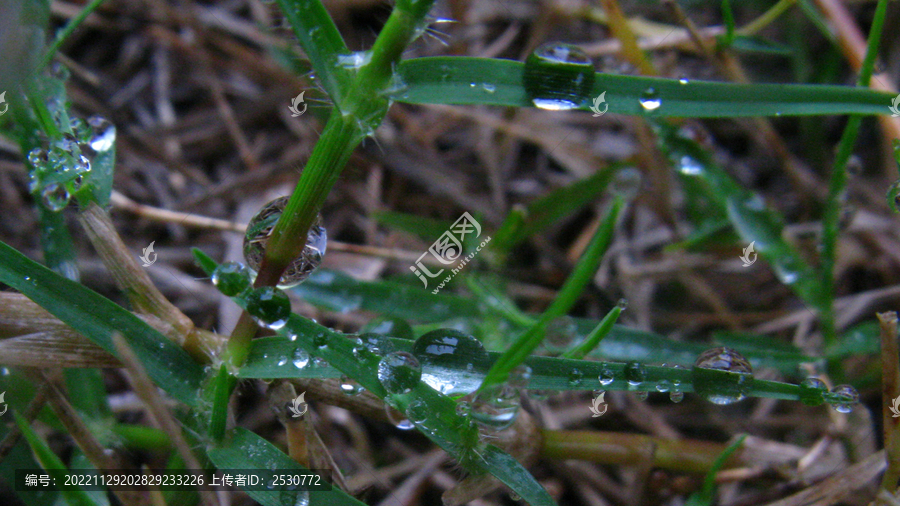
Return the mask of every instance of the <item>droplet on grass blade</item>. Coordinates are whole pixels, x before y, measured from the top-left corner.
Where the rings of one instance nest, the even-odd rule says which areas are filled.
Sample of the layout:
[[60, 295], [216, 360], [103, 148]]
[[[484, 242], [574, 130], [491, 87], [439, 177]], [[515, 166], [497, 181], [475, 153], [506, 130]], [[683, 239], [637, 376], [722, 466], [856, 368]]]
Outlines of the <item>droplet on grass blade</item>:
[[715, 404], [724, 405], [735, 403], [745, 398], [746, 393], [753, 378], [751, 365], [741, 354], [731, 348], [723, 347], [716, 347], [701, 353], [698, 357], [692, 370], [692, 375], [694, 390], [702, 397]]
[[377, 375], [380, 382], [390, 394], [404, 394], [410, 392], [418, 383], [422, 376], [422, 370], [418, 360], [412, 354], [405, 352], [392, 352], [382, 358], [379, 363]]
[[445, 395], [457, 395], [470, 393], [477, 389], [490, 365], [490, 359], [481, 342], [471, 335], [452, 329], [438, 329], [422, 335], [415, 342], [411, 351], [419, 361], [422, 367], [422, 381]]
[[577, 108], [589, 102], [593, 87], [595, 71], [592, 62], [585, 52], [577, 46], [560, 43], [548, 43], [540, 46], [531, 53], [526, 60], [523, 73], [523, 82], [526, 92], [534, 105], [539, 108], [549, 110], [568, 110]]
[[282, 291], [273, 287], [260, 287], [250, 291], [246, 297], [248, 313], [255, 318], [257, 322], [273, 330], [278, 330], [284, 326], [290, 314], [290, 302], [286, 294]]

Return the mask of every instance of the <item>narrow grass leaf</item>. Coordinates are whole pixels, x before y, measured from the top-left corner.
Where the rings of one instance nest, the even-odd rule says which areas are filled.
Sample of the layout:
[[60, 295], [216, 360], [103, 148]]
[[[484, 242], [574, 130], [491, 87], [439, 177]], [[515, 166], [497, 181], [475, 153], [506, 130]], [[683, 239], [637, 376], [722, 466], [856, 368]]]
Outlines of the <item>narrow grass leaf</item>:
[[[27, 420], [16, 412], [14, 416], [18, 427], [41, 466], [56, 483], [61, 484], [66, 482], [66, 466], [49, 447], [45, 441], [31, 428]], [[85, 491], [79, 489], [61, 491], [62, 495], [70, 506], [98, 506]]]
[[747, 435], [742, 435], [725, 449], [716, 459], [706, 475], [701, 489], [691, 495], [686, 502], [686, 506], [713, 506], [716, 489], [716, 483], [715, 479], [717, 474], [729, 459], [742, 445]]
[[318, 80], [337, 106], [341, 103], [351, 78], [350, 71], [339, 64], [339, 55], [349, 55], [350, 52], [330, 16], [320, 0], [278, 0], [278, 4], [293, 30], [301, 46], [309, 58]]
[[598, 346], [602, 339], [606, 337], [612, 329], [622, 311], [621, 307], [615, 305], [609, 312], [578, 346], [563, 353], [562, 358], [581, 359]]
[[34, 262], [4, 243], [0, 242], [0, 281], [19, 291], [80, 333], [110, 353], [116, 354], [111, 337], [114, 331], [122, 333], [143, 363], [150, 377], [174, 398], [189, 405], [197, 403], [197, 393], [202, 377], [202, 369], [185, 351], [134, 315], [111, 301], [77, 283], [67, 279]]
[[[299, 464], [271, 443], [252, 432], [239, 427], [234, 430], [222, 444], [212, 447], [208, 451], [209, 459], [220, 469], [251, 469], [274, 470], [281, 472], [309, 471]], [[348, 495], [336, 487], [329, 491], [309, 491], [309, 506], [365, 506], [365, 504]], [[293, 502], [286, 505], [280, 491], [262, 491], [246, 490], [248, 495], [263, 506], [294, 506]]]
[[481, 390], [505, 381], [512, 369], [522, 363], [543, 340], [546, 327], [552, 320], [566, 314], [579, 297], [594, 275], [606, 250], [611, 243], [614, 230], [623, 201], [617, 196], [613, 202], [582, 256], [554, 300], [537, 322], [518, 337], [493, 365], [482, 383]]
[[[605, 92], [610, 114], [647, 115], [640, 102], [650, 88], [660, 97], [661, 106], [653, 112], [656, 117], [720, 117], [859, 114], [886, 115], [893, 95], [868, 89], [844, 86], [769, 84], [739, 84], [697, 81], [688, 82], [670, 79], [597, 73], [592, 96], [596, 97]], [[520, 107], [534, 107], [522, 83], [523, 63], [509, 60], [467, 57], [427, 57], [404, 60], [399, 67], [399, 74], [408, 87], [393, 97], [395, 101], [420, 104], [475, 104]], [[470, 85], [485, 82], [489, 87]], [[586, 103], [581, 109], [589, 111]]]

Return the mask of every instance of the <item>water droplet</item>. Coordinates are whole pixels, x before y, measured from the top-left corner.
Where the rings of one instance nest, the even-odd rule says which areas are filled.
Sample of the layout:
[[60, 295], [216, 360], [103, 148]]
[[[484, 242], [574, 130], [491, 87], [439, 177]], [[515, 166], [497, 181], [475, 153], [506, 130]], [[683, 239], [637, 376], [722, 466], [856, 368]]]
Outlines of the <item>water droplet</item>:
[[520, 389], [526, 389], [530, 381], [532, 373], [532, 368], [525, 364], [520, 364], [511, 370], [507, 382], [507, 383], [514, 388]]
[[831, 394], [839, 395], [843, 399], [839, 402], [835, 402], [831, 404], [832, 408], [841, 413], [850, 413], [852, 410], [852, 406], [857, 403], [859, 399], [859, 395], [856, 389], [849, 385], [844, 384], [836, 386], [831, 390]]
[[577, 46], [559, 43], [547, 43], [537, 48], [527, 58], [524, 66], [523, 81], [526, 92], [536, 107], [547, 110], [570, 110], [587, 103], [592, 92], [594, 81], [594, 67], [589, 57]]
[[490, 94], [494, 93], [496, 89], [496, 86], [492, 84], [486, 83], [482, 83], [482, 89], [486, 92]]
[[573, 387], [579, 386], [582, 382], [583, 376], [583, 372], [578, 369], [572, 369], [569, 374], [568, 379], [568, 384]]
[[715, 404], [724, 405], [735, 403], [745, 398], [746, 393], [753, 378], [751, 365], [741, 354], [734, 350], [726, 347], [716, 347], [702, 353], [698, 357], [692, 370], [692, 375], [694, 390], [707, 400]]
[[377, 375], [379, 380], [385, 388], [391, 394], [404, 394], [410, 392], [418, 383], [422, 376], [422, 369], [417, 358], [408, 352], [392, 352], [382, 358], [379, 363]]
[[568, 316], [565, 316], [555, 319], [548, 323], [545, 330], [545, 337], [541, 344], [551, 353], [561, 353], [577, 345], [583, 340], [583, 336], [579, 336], [577, 322], [572, 318]]
[[218, 288], [220, 292], [229, 297], [238, 295], [248, 288], [251, 283], [251, 273], [243, 264], [236, 262], [227, 262], [219, 265], [213, 272], [211, 278], [214, 285]]
[[681, 78], [677, 81], [682, 85], [685, 85], [689, 83], [689, 80], [685, 78]]
[[476, 395], [472, 403], [471, 415], [475, 422], [486, 429], [497, 431], [503, 430], [511, 426], [515, 421], [520, 405], [520, 391], [505, 384], [491, 386]]
[[599, 377], [599, 381], [601, 385], [606, 386], [610, 385], [614, 380], [614, 374], [612, 370], [606, 367], [601, 370]]
[[633, 387], [639, 385], [646, 380], [646, 369], [643, 364], [636, 362], [631, 362], [626, 364], [624, 370], [625, 378], [629, 385]]
[[313, 360], [313, 367], [321, 369], [328, 367], [329, 365], [327, 360], [321, 357], [315, 357], [311, 360]]
[[817, 406], [823, 404], [824, 400], [822, 394], [828, 391], [826, 384], [821, 380], [815, 377], [811, 377], [804, 380], [800, 385], [800, 399], [803, 404], [811, 406]]
[[678, 169], [683, 175], [692, 176], [701, 176], [704, 172], [704, 168], [701, 162], [690, 156], [685, 155], [680, 158]]
[[278, 357], [277, 366], [281, 367], [285, 365], [289, 362], [287, 356], [282, 355]]
[[328, 347], [328, 335], [324, 332], [319, 332], [313, 336], [313, 342], [319, 349]]
[[638, 399], [642, 401], [644, 401], [648, 398], [649, 394], [649, 392], [645, 391], [636, 391], [635, 394]]
[[[266, 244], [289, 199], [288, 197], [281, 197], [271, 201], [265, 205], [261, 209], [249, 222], [243, 244], [243, 253], [248, 266], [258, 272], [264, 256]], [[321, 216], [317, 216], [309, 231], [306, 244], [300, 255], [290, 263], [280, 278], [278, 286], [285, 289], [295, 286], [306, 279], [320, 264], [326, 252], [327, 240], [327, 233], [322, 224]]]
[[419, 399], [414, 399], [409, 404], [407, 408], [406, 413], [408, 420], [414, 424], [419, 425], [425, 424], [428, 419], [429, 411], [428, 405], [423, 401]]
[[337, 63], [340, 67], [351, 70], [357, 70], [371, 61], [372, 55], [371, 51], [359, 51], [348, 54], [337, 55]]
[[247, 311], [262, 324], [273, 330], [278, 330], [284, 326], [290, 314], [291, 307], [290, 302], [286, 294], [282, 291], [273, 287], [262, 287], [250, 290], [246, 297]]
[[94, 116], [86, 120], [92, 131], [88, 144], [92, 150], [98, 153], [110, 150], [114, 145], [116, 138], [116, 129], [114, 125], [106, 119], [99, 116]]
[[640, 171], [633, 167], [626, 167], [617, 171], [610, 185], [610, 191], [614, 194], [619, 196], [626, 200], [632, 200], [639, 192], [641, 185], [642, 177]]
[[54, 212], [59, 212], [66, 208], [70, 200], [70, 196], [69, 192], [64, 185], [53, 183], [48, 183], [41, 191], [42, 202], [47, 209]]
[[662, 379], [657, 382], [656, 389], [659, 392], [664, 393], [669, 391], [670, 389], [670, 384], [668, 380]]
[[340, 388], [343, 393], [348, 395], [353, 396], [357, 395], [361, 393], [365, 390], [357, 381], [347, 376], [343, 375], [340, 380], [341, 381]]
[[390, 423], [392, 423], [397, 429], [404, 430], [409, 430], [415, 427], [411, 421], [406, 418], [404, 414], [390, 406], [386, 404], [385, 407], [387, 417]]
[[646, 111], [651, 112], [656, 110], [660, 107], [662, 102], [658, 92], [654, 88], [650, 87], [643, 92], [639, 101], [642, 108]]
[[628, 303], [627, 299], [623, 298], [620, 298], [617, 302], [617, 307], [621, 310], [623, 311], [627, 309]]
[[415, 342], [411, 350], [422, 366], [422, 381], [443, 394], [452, 396], [471, 393], [477, 389], [490, 365], [490, 359], [481, 342], [469, 334], [453, 329], [438, 329], [422, 335]]
[[293, 350], [292, 355], [292, 362], [294, 366], [299, 369], [306, 367], [309, 362], [310, 358], [309, 354], [303, 349], [298, 347]]
[[386, 316], [379, 316], [369, 321], [360, 331], [360, 333], [372, 333], [387, 336], [411, 340], [414, 338], [414, 333], [412, 328], [409, 323], [405, 320], [398, 318]]
[[363, 350], [367, 353], [380, 357], [394, 351], [394, 345], [387, 337], [380, 334], [372, 333], [363, 333], [358, 336], [362, 346], [358, 346], [354, 348], [354, 353], [357, 358], [361, 358], [365, 356]]
[[670, 401], [674, 403], [679, 403], [683, 400], [684, 396], [684, 394], [682, 391], [673, 389], [669, 394]]

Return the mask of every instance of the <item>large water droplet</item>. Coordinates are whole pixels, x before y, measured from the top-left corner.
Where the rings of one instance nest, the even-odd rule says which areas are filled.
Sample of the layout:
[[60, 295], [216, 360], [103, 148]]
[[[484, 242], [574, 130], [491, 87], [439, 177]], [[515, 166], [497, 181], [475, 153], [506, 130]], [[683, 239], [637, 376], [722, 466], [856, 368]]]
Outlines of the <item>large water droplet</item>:
[[107, 151], [113, 147], [116, 139], [116, 129], [114, 125], [104, 118], [97, 116], [93, 116], [86, 121], [91, 128], [92, 133], [88, 143], [91, 149], [98, 153]]
[[725, 405], [737, 402], [744, 398], [753, 378], [751, 365], [741, 354], [734, 350], [726, 347], [716, 347], [702, 353], [698, 357], [692, 370], [692, 377], [694, 389], [698, 394], [714, 404]]
[[613, 382], [615, 378], [612, 370], [607, 367], [603, 367], [600, 373], [598, 378], [601, 385], [607, 386]]
[[251, 283], [251, 273], [243, 264], [236, 262], [227, 262], [219, 265], [213, 272], [211, 278], [214, 285], [218, 288], [220, 292], [229, 297], [238, 295], [248, 288]]
[[851, 413], [853, 405], [857, 403], [859, 399], [859, 395], [856, 389], [849, 385], [843, 384], [845, 385], [838, 385], [831, 390], [831, 393], [841, 396], [842, 400], [839, 402], [835, 402], [831, 404], [832, 408], [841, 413]]
[[307, 366], [309, 362], [310, 358], [308, 353], [303, 349], [298, 347], [293, 350], [292, 355], [292, 363], [296, 368], [301, 369]]
[[422, 365], [422, 381], [441, 393], [451, 396], [470, 393], [477, 389], [481, 383], [484, 374], [490, 366], [490, 359], [481, 342], [469, 334], [453, 329], [438, 329], [422, 335], [414, 343], [412, 351]]
[[536, 107], [548, 110], [567, 110], [576, 108], [587, 103], [592, 92], [594, 81], [594, 70], [592, 62], [585, 52], [576, 46], [559, 43], [547, 43], [539, 47], [526, 59], [523, 76], [523, 81], [526, 92]]
[[379, 316], [369, 321], [360, 331], [360, 333], [372, 333], [380, 335], [412, 340], [414, 336], [413, 330], [409, 323], [403, 319], [386, 316]]
[[815, 377], [811, 377], [804, 380], [800, 385], [800, 399], [803, 404], [811, 406], [817, 406], [824, 403], [823, 394], [828, 391], [826, 384], [821, 380]]
[[361, 393], [365, 390], [357, 381], [345, 375], [341, 377], [340, 389], [343, 393], [348, 395], [353, 396], [357, 395]]
[[414, 424], [419, 425], [425, 425], [429, 417], [430, 411], [427, 404], [423, 401], [419, 399], [414, 399], [409, 404], [407, 408], [406, 413], [408, 420]]
[[[258, 271], [263, 259], [267, 242], [289, 199], [288, 197], [281, 197], [268, 202], [249, 222], [243, 244], [243, 251], [246, 262], [254, 271]], [[320, 264], [326, 252], [327, 240], [327, 233], [322, 224], [321, 216], [317, 216], [308, 233], [306, 244], [300, 255], [289, 264], [280, 278], [278, 286], [282, 288], [289, 288], [295, 286], [306, 279]]]
[[511, 426], [515, 421], [520, 405], [520, 391], [506, 384], [492, 386], [477, 394], [473, 400], [471, 408], [471, 414], [476, 423], [487, 429], [497, 431], [503, 430]]
[[391, 394], [404, 394], [410, 392], [418, 383], [422, 377], [422, 369], [417, 358], [408, 352], [392, 352], [382, 358], [379, 363], [377, 375], [379, 380], [385, 388]]
[[624, 370], [625, 378], [629, 385], [633, 387], [638, 386], [646, 380], [646, 368], [643, 364], [636, 362], [631, 362], [626, 364]]
[[662, 104], [659, 94], [652, 86], [644, 91], [639, 101], [641, 106], [645, 111], [652, 112], [657, 110]]
[[48, 183], [41, 191], [41, 199], [44, 206], [51, 211], [56, 212], [62, 211], [68, 204], [70, 200], [70, 195], [68, 190], [64, 185], [55, 183]]
[[387, 418], [395, 427], [401, 430], [409, 430], [415, 427], [413, 424], [403, 413], [386, 404], [385, 407]]
[[246, 295], [247, 306], [247, 310], [257, 321], [271, 329], [277, 330], [284, 326], [290, 314], [290, 302], [286, 294], [282, 291], [273, 287], [261, 287], [252, 290]]

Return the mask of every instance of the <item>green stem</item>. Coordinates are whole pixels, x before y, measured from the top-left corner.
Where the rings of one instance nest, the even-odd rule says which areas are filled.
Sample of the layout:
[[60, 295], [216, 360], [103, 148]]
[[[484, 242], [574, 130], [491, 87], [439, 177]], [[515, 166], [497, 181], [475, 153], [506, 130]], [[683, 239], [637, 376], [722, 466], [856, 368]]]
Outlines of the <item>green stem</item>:
[[[821, 269], [824, 288], [825, 311], [822, 316], [823, 340], [826, 348], [835, 344], [837, 338], [834, 322], [834, 270], [840, 217], [842, 209], [841, 200], [846, 191], [848, 176], [846, 169], [847, 162], [852, 154], [857, 138], [862, 117], [858, 115], [851, 115], [841, 137], [830, 181], [828, 202], [823, 219], [823, 236]], [[879, 0], [876, 9], [867, 43], [867, 49], [857, 84], [862, 87], [868, 87], [873, 71], [887, 10], [887, 0]]]
[[51, 45], [44, 53], [36, 70], [39, 71], [48, 65], [55, 54], [64, 42], [81, 24], [86, 18], [102, 4], [104, 0], [93, 0], [59, 32]]
[[609, 312], [578, 346], [567, 351], [561, 355], [561, 358], [577, 359], [581, 359], [598, 346], [600, 342], [612, 329], [623, 309], [617, 305]]
[[750, 36], [754, 35], [773, 22], [792, 6], [797, 3], [797, 0], [781, 0], [760, 16], [734, 33], [744, 36]]

